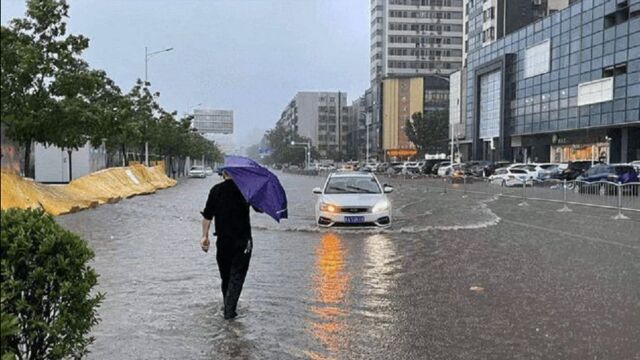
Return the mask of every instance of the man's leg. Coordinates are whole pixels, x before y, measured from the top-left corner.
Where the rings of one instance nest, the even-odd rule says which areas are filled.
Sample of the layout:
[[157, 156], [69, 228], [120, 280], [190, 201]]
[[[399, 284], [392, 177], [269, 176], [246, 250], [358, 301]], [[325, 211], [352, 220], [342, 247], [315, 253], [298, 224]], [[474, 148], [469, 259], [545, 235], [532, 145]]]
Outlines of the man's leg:
[[217, 247], [216, 258], [218, 266], [221, 279], [221, 289], [223, 297], [223, 303], [225, 300], [228, 288], [233, 253]]
[[231, 266], [229, 278], [229, 282], [225, 299], [225, 309], [224, 313], [225, 319], [230, 319], [237, 316], [236, 310], [237, 304], [249, 266], [251, 255], [251, 251], [245, 254], [243, 250], [234, 254]]

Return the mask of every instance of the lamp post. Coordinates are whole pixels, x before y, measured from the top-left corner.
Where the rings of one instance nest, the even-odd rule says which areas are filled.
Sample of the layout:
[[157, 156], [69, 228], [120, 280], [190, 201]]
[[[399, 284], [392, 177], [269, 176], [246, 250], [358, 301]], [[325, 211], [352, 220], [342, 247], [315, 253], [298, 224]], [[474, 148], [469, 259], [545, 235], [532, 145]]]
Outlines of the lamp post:
[[291, 141], [291, 146], [301, 146], [305, 147], [306, 152], [305, 150], [306, 167], [307, 169], [310, 168], [310, 161], [311, 153], [310, 155], [311, 143], [309, 142], [305, 142], [307, 143], [301, 142]]
[[[147, 86], [148, 80], [148, 63], [149, 59], [153, 56], [164, 52], [168, 52], [173, 50], [173, 48], [168, 48], [161, 50], [149, 53], [147, 48], [145, 45], [145, 87]], [[148, 149], [148, 141], [145, 141], [145, 166], [149, 166], [149, 161], [148, 156], [149, 158]]]

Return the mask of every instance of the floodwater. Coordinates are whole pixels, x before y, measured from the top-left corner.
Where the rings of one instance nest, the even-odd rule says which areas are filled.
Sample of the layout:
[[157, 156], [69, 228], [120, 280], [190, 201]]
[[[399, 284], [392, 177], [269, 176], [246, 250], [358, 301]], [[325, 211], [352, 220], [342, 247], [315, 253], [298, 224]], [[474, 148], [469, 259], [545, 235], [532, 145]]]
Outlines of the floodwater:
[[323, 178], [282, 175], [281, 180], [288, 193], [291, 218], [279, 224], [263, 215], [251, 214], [254, 227], [254, 251], [238, 310], [240, 317], [232, 322], [223, 320], [215, 251], [204, 254], [199, 248], [201, 214], [209, 189], [219, 178], [185, 180], [172, 189], [57, 218], [65, 227], [81, 234], [97, 254], [93, 265], [100, 274], [98, 290], [107, 295], [99, 311], [101, 322], [93, 331], [90, 359], [541, 359], [640, 359], [640, 239], [640, 220], [638, 216], [619, 227], [604, 209], [576, 208], [573, 213], [560, 215], [544, 203], [520, 209], [515, 201], [483, 195], [440, 194], [439, 190], [409, 181], [396, 181], [393, 196], [395, 224], [389, 231], [323, 231], [313, 225], [314, 186], [321, 186]]

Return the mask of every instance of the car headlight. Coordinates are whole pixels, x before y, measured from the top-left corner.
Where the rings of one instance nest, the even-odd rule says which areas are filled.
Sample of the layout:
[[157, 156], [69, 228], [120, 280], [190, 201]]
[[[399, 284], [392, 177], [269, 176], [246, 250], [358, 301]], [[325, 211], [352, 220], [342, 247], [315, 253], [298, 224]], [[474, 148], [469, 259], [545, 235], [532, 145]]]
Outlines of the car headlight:
[[389, 208], [389, 202], [386, 200], [381, 200], [372, 208], [372, 212], [375, 213], [376, 213], [388, 210]]
[[338, 212], [338, 207], [332, 204], [322, 202], [320, 205], [320, 209], [321, 211], [334, 213]]

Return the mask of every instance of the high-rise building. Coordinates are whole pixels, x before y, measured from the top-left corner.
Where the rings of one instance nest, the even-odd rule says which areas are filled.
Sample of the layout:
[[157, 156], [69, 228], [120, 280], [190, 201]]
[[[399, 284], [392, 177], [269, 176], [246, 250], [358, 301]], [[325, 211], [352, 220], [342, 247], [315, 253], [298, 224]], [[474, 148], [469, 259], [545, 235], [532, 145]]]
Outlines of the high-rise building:
[[282, 113], [279, 123], [299, 135], [310, 139], [312, 145], [316, 147], [323, 158], [341, 159], [346, 156], [349, 124], [349, 108], [347, 102], [347, 94], [343, 92], [298, 92], [286, 107]]
[[394, 76], [416, 76], [431, 74], [448, 74], [460, 68], [462, 60], [463, 8], [462, 0], [371, 0], [371, 64], [370, 73], [372, 81]]
[[[403, 85], [410, 78], [418, 78], [414, 82], [424, 82], [423, 76], [432, 75], [446, 77], [451, 73], [460, 69], [463, 57], [463, 0], [371, 0], [371, 51], [370, 58], [371, 100], [368, 108], [374, 142], [377, 155], [381, 158], [388, 155], [393, 146], [408, 147], [400, 128], [404, 126], [404, 117], [384, 106], [393, 106], [403, 98], [398, 96], [401, 82]], [[421, 99], [420, 111], [424, 111], [424, 86], [414, 87], [412, 97]], [[385, 83], [395, 87], [392, 89], [385, 89]], [[436, 97], [445, 96], [437, 93]], [[385, 96], [393, 97], [388, 100]], [[404, 151], [396, 153], [409, 153]]]

